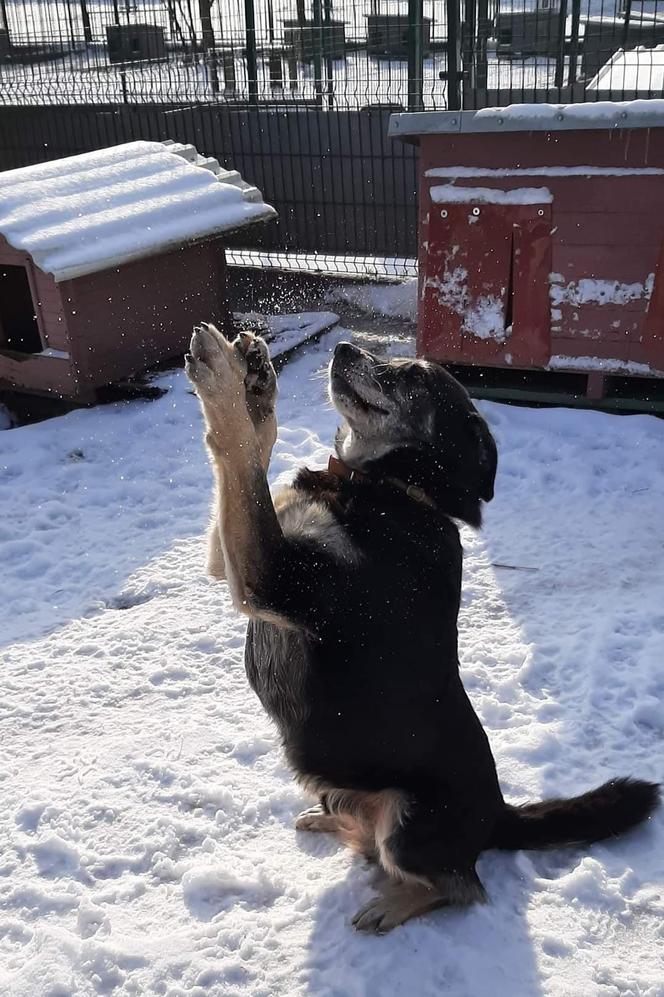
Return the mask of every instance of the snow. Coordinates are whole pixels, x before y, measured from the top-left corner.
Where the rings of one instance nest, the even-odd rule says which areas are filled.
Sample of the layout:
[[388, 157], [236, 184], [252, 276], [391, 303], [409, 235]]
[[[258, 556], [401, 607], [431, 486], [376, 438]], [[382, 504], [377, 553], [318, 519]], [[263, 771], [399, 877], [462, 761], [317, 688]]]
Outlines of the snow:
[[601, 90], [640, 91], [662, 92], [664, 88], [664, 45], [659, 45], [652, 48], [647, 48], [640, 46], [628, 51], [620, 50], [614, 54], [587, 85], [587, 89], [591, 91]]
[[492, 339], [498, 342], [504, 342], [508, 335], [505, 325], [505, 317], [504, 302], [500, 297], [493, 295], [480, 295], [476, 300], [472, 308], [468, 308], [465, 313], [462, 331], [482, 340]]
[[546, 367], [553, 370], [602, 371], [613, 373], [624, 373], [638, 376], [643, 375], [647, 376], [664, 375], [664, 371], [660, 371], [638, 362], [619, 359], [585, 356], [570, 357], [559, 355], [552, 355]]
[[[471, 301], [467, 285], [468, 273], [466, 267], [452, 267], [452, 263], [458, 247], [453, 247], [446, 252], [446, 272], [443, 278], [435, 277], [425, 277], [424, 287], [434, 290], [440, 304], [456, 313], [462, 319], [461, 326], [462, 333], [484, 340], [489, 339], [502, 343], [508, 338], [511, 330], [505, 327], [505, 307], [503, 298], [493, 294], [478, 295]], [[469, 215], [469, 221], [474, 220]]]
[[417, 321], [417, 296], [418, 282], [416, 277], [410, 279], [388, 283], [365, 283], [361, 284], [345, 282], [334, 287], [325, 295], [325, 302], [334, 305], [341, 303], [349, 305], [365, 314], [386, 316], [395, 319], [401, 319], [413, 322]]
[[593, 278], [584, 278], [565, 284], [560, 282], [565, 280], [559, 275], [550, 275], [550, 297], [552, 305], [557, 306], [564, 303], [576, 306], [588, 304], [615, 304], [622, 305], [635, 300], [649, 300], [654, 284], [654, 274], [650, 273], [644, 282], [623, 283], [618, 281]]
[[[628, 101], [595, 101], [570, 104], [532, 103], [511, 104], [505, 107], [488, 107], [473, 111], [428, 111], [392, 114], [387, 134], [391, 137], [453, 133], [574, 130], [613, 128], [623, 129], [661, 127], [664, 122], [664, 99], [643, 99]], [[514, 80], [507, 84], [514, 90]]]
[[654, 100], [610, 101], [582, 102], [575, 104], [514, 104], [504, 108], [484, 108], [475, 112], [477, 120], [483, 123], [487, 121], [498, 124], [509, 123], [544, 123], [548, 126], [554, 127], [561, 122], [573, 123], [575, 128], [597, 124], [602, 125], [613, 122], [618, 118], [623, 118], [631, 123], [621, 127], [631, 127], [643, 115], [649, 119], [656, 117], [664, 120], [664, 100]]
[[[0, 992], [16, 997], [161, 994], [171, 997], [335, 997], [404, 994], [485, 997], [659, 996], [662, 992], [661, 945], [664, 904], [664, 821], [660, 812], [645, 829], [592, 848], [483, 856], [479, 866], [491, 903], [465, 911], [440, 911], [378, 940], [354, 934], [349, 919], [373, 891], [370, 871], [327, 837], [294, 833], [292, 820], [304, 802], [278, 751], [276, 735], [246, 683], [242, 662], [244, 621], [232, 611], [225, 586], [205, 578], [203, 566], [211, 477], [203, 447], [200, 411], [181, 370], [158, 377], [167, 393], [154, 402], [132, 401], [81, 411], [0, 434], [0, 633], [2, 660], [0, 810]], [[498, 441], [501, 467], [482, 534], [464, 529], [465, 567], [460, 642], [463, 679], [489, 733], [506, 795], [513, 801], [581, 791], [616, 773], [661, 779], [663, 699], [662, 646], [664, 422], [648, 416], [621, 417], [560, 409], [533, 409], [482, 404]], [[325, 369], [333, 344], [351, 333], [337, 328], [301, 351], [280, 373], [279, 430], [271, 477], [285, 482], [302, 463], [325, 466], [337, 420], [326, 399]]]
[[266, 329], [264, 333], [261, 328], [257, 330], [270, 344], [270, 354], [273, 359], [292, 350], [337, 324], [339, 320], [339, 316], [331, 312], [313, 312], [267, 316], [253, 312], [251, 313], [239, 313], [234, 317], [241, 323], [256, 323]]
[[241, 179], [237, 172], [223, 170], [216, 161], [199, 157], [194, 147], [173, 143], [137, 141], [97, 151], [0, 173], [0, 232], [14, 248], [30, 252], [37, 266], [60, 282], [163, 252], [188, 242], [226, 232], [277, 216], [275, 210], [263, 202], [259, 192]]
[[430, 193], [432, 202], [442, 204], [463, 203], [483, 203], [507, 205], [523, 205], [551, 203], [553, 199], [551, 192], [546, 188], [518, 188], [510, 190], [501, 190], [478, 187], [458, 187], [452, 184], [431, 186]]
[[589, 178], [599, 176], [647, 176], [664, 175], [664, 169], [658, 168], [633, 168], [582, 166], [574, 166], [554, 167], [546, 166], [523, 168], [492, 168], [465, 166], [453, 166], [428, 169], [423, 176], [427, 178], [473, 178], [477, 177], [490, 178], [498, 178], [528, 176], [565, 177], [571, 176]]

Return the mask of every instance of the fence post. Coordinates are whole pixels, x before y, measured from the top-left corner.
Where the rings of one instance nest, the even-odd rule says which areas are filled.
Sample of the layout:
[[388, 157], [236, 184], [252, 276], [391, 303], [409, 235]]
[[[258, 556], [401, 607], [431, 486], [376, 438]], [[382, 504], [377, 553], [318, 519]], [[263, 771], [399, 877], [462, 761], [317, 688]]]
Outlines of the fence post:
[[219, 79], [216, 60], [216, 47], [214, 31], [212, 24], [211, 13], [211, 9], [213, 0], [199, 0], [199, 12], [201, 23], [201, 29], [204, 59], [207, 63], [210, 74], [210, 82], [212, 93], [216, 95], [219, 91]]
[[249, 102], [255, 105], [258, 101], [257, 55], [256, 52], [256, 34], [255, 21], [254, 0], [245, 0], [246, 47], [247, 74], [248, 80]]
[[407, 84], [408, 90], [407, 98], [409, 111], [419, 111], [423, 109], [423, 0], [408, 0], [408, 80]]
[[489, 18], [489, 5], [488, 0], [478, 0], [477, 21], [477, 39], [474, 51], [475, 55], [475, 85], [477, 90], [484, 91], [488, 88], [487, 40], [491, 31], [491, 24]]
[[568, 83], [571, 87], [576, 81], [579, 44], [580, 17], [581, 11], [581, 0], [572, 0], [572, 13], [568, 79]]
[[554, 88], [561, 89], [564, 85], [564, 70], [567, 14], [567, 0], [560, 0], [560, 8], [558, 26], [558, 48], [556, 60], [556, 66], [554, 82]]
[[322, 7], [321, 0], [313, 0], [313, 50], [314, 82], [316, 97], [316, 104], [322, 107], [323, 99], [322, 60]]
[[460, 37], [460, 0], [446, 0], [447, 24], [447, 102], [449, 110], [459, 110], [461, 106], [460, 67], [459, 49]]
[[[624, 19], [622, 45], [623, 49], [627, 48], [632, 8], [632, 0], [624, 0], [623, 4], [624, 10]], [[655, 27], [653, 24], [653, 32], [655, 31]], [[657, 8], [655, 8], [655, 13], [657, 12]]]
[[81, 17], [84, 31], [84, 39], [86, 44], [90, 44], [92, 40], [92, 34], [91, 25], [88, 8], [86, 0], [80, 0]]
[[[331, 55], [332, 49], [332, 38], [333, 36], [331, 23], [332, 19], [332, 0], [323, 0], [323, 11], [326, 34], [323, 40], [323, 51], [326, 56], [326, 81], [328, 100], [328, 104], [331, 109], [334, 105], [334, 83], [333, 64]], [[327, 55], [325, 52], [325, 46], [327, 43]]]

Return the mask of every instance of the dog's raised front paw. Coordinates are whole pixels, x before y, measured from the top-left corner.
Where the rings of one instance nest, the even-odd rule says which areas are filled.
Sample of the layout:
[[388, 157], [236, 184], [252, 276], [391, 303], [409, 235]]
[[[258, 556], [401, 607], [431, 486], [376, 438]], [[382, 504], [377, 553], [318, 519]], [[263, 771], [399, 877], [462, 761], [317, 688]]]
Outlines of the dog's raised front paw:
[[263, 339], [251, 332], [243, 332], [238, 335], [234, 341], [233, 345], [246, 364], [245, 384], [248, 408], [253, 417], [254, 412], [264, 418], [266, 413], [272, 410], [277, 393], [277, 380], [274, 368], [270, 360], [268, 347]]
[[[237, 395], [244, 395], [244, 379], [246, 375], [246, 361], [239, 351], [234, 348], [212, 324], [203, 323], [195, 328], [191, 339], [189, 352], [185, 358], [185, 371], [200, 397], [207, 402], [214, 400], [235, 402]], [[225, 398], [226, 393], [230, 393], [230, 398]]]

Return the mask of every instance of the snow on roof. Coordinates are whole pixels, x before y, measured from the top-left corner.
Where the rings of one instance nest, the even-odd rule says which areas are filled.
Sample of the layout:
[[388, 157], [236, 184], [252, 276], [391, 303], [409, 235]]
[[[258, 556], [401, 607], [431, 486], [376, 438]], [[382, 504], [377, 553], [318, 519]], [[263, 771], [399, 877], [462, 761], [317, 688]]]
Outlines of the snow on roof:
[[644, 91], [661, 92], [664, 88], [664, 44], [650, 49], [641, 46], [629, 51], [618, 50], [587, 86], [588, 90]]
[[664, 99], [644, 99], [623, 102], [601, 101], [572, 104], [516, 104], [501, 108], [490, 107], [475, 111], [430, 111], [396, 114], [390, 115], [389, 137], [406, 137], [433, 134], [601, 129], [631, 129], [664, 126]]
[[0, 232], [11, 246], [29, 253], [37, 266], [60, 282], [161, 253], [185, 243], [237, 229], [277, 216], [275, 210], [263, 202], [260, 191], [244, 182], [237, 172], [224, 170], [215, 159], [200, 156], [193, 146], [164, 142], [137, 141], [97, 151], [0, 173]]

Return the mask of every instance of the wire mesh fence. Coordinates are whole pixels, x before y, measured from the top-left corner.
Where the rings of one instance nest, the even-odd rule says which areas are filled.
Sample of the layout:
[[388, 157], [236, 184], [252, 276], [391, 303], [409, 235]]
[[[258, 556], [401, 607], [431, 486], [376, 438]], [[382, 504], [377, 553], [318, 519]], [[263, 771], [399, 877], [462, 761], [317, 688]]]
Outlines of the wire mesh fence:
[[[417, 0], [420, 40], [415, 43], [409, 4], [394, 0], [340, 0], [333, 9], [331, 0], [156, 0], [1, 0], [0, 13], [0, 53], [3, 102], [20, 103], [100, 102], [241, 101], [295, 104], [311, 103], [329, 107], [360, 108], [369, 104], [408, 102], [408, 88], [430, 107], [444, 106], [445, 90], [446, 7], [431, 0]], [[420, 49], [422, 67], [413, 68], [413, 56]]]
[[[545, 102], [663, 97], [664, 89], [664, 0], [0, 0], [0, 164], [6, 168], [142, 136], [181, 139], [186, 131], [208, 153], [243, 170], [282, 211], [276, 236], [265, 236], [263, 248], [308, 255], [314, 246], [327, 261], [373, 256], [406, 273], [416, 252], [416, 175], [414, 151], [378, 136], [390, 110], [477, 108], [526, 101]], [[77, 132], [70, 127], [72, 107], [79, 108]], [[20, 124], [9, 112], [24, 109]]]
[[474, 107], [495, 99], [495, 93], [510, 94], [516, 99], [565, 98], [596, 99], [599, 94], [661, 96], [664, 91], [664, 0], [387, 0], [86, 0], [0, 0], [0, 103], [9, 104], [146, 102], [268, 102], [276, 104], [314, 104], [331, 108], [359, 108], [380, 103], [423, 108]]

